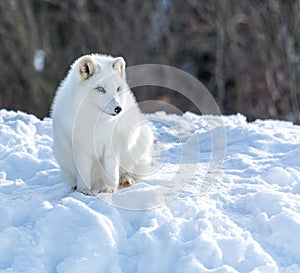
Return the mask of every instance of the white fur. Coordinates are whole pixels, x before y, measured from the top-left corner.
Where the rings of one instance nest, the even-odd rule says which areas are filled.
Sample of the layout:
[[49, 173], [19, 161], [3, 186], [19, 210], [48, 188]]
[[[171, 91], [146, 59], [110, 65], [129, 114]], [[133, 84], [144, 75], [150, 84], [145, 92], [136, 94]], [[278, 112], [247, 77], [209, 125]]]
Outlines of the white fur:
[[[99, 54], [84, 55], [74, 62], [66, 77], [58, 88], [52, 106], [53, 131], [54, 135], [54, 154], [62, 170], [63, 178], [71, 183], [77, 190], [87, 194], [94, 194], [100, 192], [115, 192], [119, 185], [128, 186], [134, 183], [135, 179], [147, 174], [147, 169], [151, 159], [150, 152], [153, 141], [153, 136], [149, 124], [141, 112], [125, 80], [125, 63], [123, 59]], [[113, 116], [116, 106], [120, 106], [123, 110], [117, 115]], [[105, 95], [100, 87], [105, 88]]]

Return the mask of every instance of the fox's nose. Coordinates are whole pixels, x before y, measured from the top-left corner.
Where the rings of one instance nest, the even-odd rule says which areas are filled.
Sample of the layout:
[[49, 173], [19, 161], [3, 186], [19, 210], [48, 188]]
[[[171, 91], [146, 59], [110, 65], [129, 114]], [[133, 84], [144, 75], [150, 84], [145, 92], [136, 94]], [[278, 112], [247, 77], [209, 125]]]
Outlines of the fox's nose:
[[122, 111], [122, 108], [119, 106], [117, 106], [114, 110], [115, 113], [118, 114]]

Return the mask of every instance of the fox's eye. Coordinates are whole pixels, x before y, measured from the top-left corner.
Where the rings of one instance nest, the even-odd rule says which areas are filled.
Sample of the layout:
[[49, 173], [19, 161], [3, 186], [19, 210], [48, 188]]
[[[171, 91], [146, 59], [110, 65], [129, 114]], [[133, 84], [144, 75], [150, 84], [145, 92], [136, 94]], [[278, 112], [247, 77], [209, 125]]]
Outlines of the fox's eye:
[[106, 90], [101, 86], [99, 86], [95, 88], [96, 90], [104, 94], [106, 93]]
[[121, 89], [121, 87], [118, 87], [117, 90], [118, 93]]

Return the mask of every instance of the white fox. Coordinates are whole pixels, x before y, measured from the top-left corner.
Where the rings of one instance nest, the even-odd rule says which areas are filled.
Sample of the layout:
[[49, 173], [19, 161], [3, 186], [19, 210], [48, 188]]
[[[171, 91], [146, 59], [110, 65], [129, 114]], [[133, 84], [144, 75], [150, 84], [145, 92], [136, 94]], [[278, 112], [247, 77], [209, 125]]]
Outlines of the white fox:
[[140, 177], [147, 174], [151, 160], [151, 149], [153, 141], [153, 134], [149, 123], [141, 112], [130, 89], [126, 82], [125, 67], [125, 60], [121, 57], [114, 58], [106, 55], [93, 54], [80, 57], [73, 64], [67, 75], [58, 88], [52, 105], [51, 112], [53, 123], [54, 145], [54, 154], [61, 168], [63, 178], [71, 183], [74, 188], [86, 194], [96, 194], [100, 192], [115, 192], [119, 186], [130, 186]]

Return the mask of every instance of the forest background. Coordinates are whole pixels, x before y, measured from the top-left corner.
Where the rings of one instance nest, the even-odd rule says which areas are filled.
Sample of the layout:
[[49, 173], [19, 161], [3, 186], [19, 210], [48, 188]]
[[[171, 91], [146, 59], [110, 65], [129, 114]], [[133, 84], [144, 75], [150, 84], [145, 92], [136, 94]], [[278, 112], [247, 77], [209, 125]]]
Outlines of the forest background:
[[[255, 0], [247, 1], [225, 0], [150, 0], [144, 1], [134, 0], [3, 0], [0, 3], [0, 108], [23, 110], [41, 117], [49, 115], [50, 106], [57, 87], [67, 72], [71, 63], [81, 55], [93, 52], [124, 56], [128, 66], [150, 63], [154, 63], [174, 66], [191, 74], [201, 81], [213, 95], [223, 114], [243, 113], [249, 120], [271, 118], [287, 120], [300, 124], [300, 64], [300, 0]], [[153, 100], [165, 102], [175, 106], [181, 111], [199, 112], [194, 103], [174, 91], [156, 87], [134, 88], [138, 101]], [[150, 111], [158, 110], [155, 105]]]

